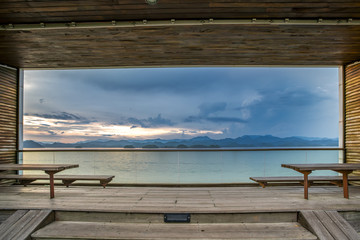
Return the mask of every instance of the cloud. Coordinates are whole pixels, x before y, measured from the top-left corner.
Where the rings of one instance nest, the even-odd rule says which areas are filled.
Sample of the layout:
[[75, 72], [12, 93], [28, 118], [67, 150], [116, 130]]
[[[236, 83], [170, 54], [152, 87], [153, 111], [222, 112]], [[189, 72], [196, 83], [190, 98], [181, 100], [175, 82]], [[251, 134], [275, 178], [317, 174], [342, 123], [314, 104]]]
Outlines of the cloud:
[[271, 102], [276, 105], [280, 105], [289, 107], [298, 106], [303, 106], [314, 105], [314, 103], [318, 103], [327, 99], [329, 99], [329, 97], [318, 94], [315, 92], [309, 89], [297, 88], [287, 88], [287, 89], [274, 92], [267, 92], [267, 97], [266, 97], [269, 102]]
[[214, 113], [224, 111], [226, 108], [227, 104], [224, 102], [216, 102], [214, 103], [204, 103], [199, 106], [200, 114], [200, 116], [207, 116]]
[[[46, 71], [25, 70], [25, 98], [24, 106], [25, 112], [37, 114], [28, 114], [27, 124], [34, 127], [31, 132], [42, 131], [38, 134], [51, 138], [69, 137], [74, 131], [79, 132], [78, 136], [88, 136], [90, 131], [112, 132], [123, 127], [137, 134], [143, 131], [148, 132], [154, 128], [158, 133], [162, 128], [167, 129], [178, 128], [181, 135], [183, 129], [205, 129], [210, 130], [229, 129], [224, 134], [231, 136], [246, 134], [278, 134], [277, 130], [273, 128], [274, 125], [285, 126], [285, 122], [293, 122], [295, 126], [305, 125], [309, 130], [298, 133], [302, 127], [284, 128], [288, 135], [304, 134], [315, 135], [310, 129], [319, 129], [316, 134], [330, 137], [329, 129], [337, 129], [337, 125], [324, 124], [337, 121], [337, 95], [337, 70], [326, 71], [316, 68], [186, 68], [162, 68], [135, 69], [57, 70]], [[50, 135], [46, 130], [52, 130], [57, 136]], [[141, 135], [133, 135], [141, 139]], [[122, 126], [118, 125], [121, 120]], [[321, 128], [323, 133], [319, 134]], [[91, 133], [89, 137], [94, 137]], [[25, 130], [24, 135], [28, 134]]]
[[58, 134], [53, 131], [49, 130], [47, 132], [51, 134], [53, 136], [54, 136]]
[[234, 117], [208, 117], [204, 119], [211, 122], [220, 123], [230, 122], [241, 123], [246, 123], [247, 121], [243, 119]]
[[198, 107], [199, 109], [199, 114], [196, 116], [189, 116], [183, 121], [187, 123], [199, 122], [203, 122], [224, 123], [244, 123], [248, 122], [244, 119], [238, 117], [228, 116], [216, 116], [220, 113], [226, 114], [226, 111], [227, 103], [223, 102], [217, 102], [213, 103], [203, 103]]
[[30, 114], [26, 113], [25, 115], [29, 116], [33, 116], [45, 118], [50, 119], [67, 120], [83, 120], [86, 118], [77, 115], [65, 112], [59, 112], [61, 113], [45, 114]]
[[124, 125], [129, 124], [134, 125], [130, 128], [133, 129], [139, 127], [139, 126], [143, 128], [153, 128], [167, 126], [173, 126], [174, 124], [171, 120], [163, 118], [160, 113], [158, 116], [154, 118], [152, 117], [150, 117], [146, 119], [140, 119], [132, 117], [127, 119], [124, 121], [120, 123], [120, 125]]
[[[33, 113], [26, 113], [23, 115], [27, 116], [31, 116], [43, 118], [47, 119], [60, 120], [62, 124], [75, 124], [73, 123], [81, 124], [85, 124], [93, 122], [97, 122], [94, 120], [89, 120], [86, 118], [79, 115], [65, 112], [60, 112], [58, 113], [54, 112], [56, 113], [46, 114], [48, 113], [43, 114]], [[46, 125], [49, 126], [47, 124], [43, 124], [45, 127]], [[67, 121], [71, 121], [72, 122], [67, 122]]]
[[246, 97], [243, 101], [241, 105], [243, 107], [247, 107], [253, 105], [262, 101], [263, 100], [263, 96], [257, 93], [254, 93]]

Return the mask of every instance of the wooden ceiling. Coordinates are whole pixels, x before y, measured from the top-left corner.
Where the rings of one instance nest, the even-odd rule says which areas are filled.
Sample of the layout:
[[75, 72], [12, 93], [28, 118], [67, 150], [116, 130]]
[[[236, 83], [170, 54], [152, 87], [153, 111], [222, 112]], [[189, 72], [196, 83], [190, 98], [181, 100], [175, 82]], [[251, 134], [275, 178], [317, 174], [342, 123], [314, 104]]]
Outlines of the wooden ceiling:
[[[237, 24], [169, 25], [162, 26], [79, 28], [37, 29], [0, 30], [0, 64], [25, 68], [49, 68], [135, 66], [167, 66], [258, 65], [341, 65], [360, 60], [360, 25], [352, 24], [339, 25], [313, 24]], [[5, 0], [0, 2], [0, 25], [7, 26], [21, 24], [39, 24], [80, 22], [117, 21], [167, 20], [228, 19], [309, 19], [326, 19], [333, 20], [360, 19], [360, 0], [354, 0], [194, 0], [159, 0], [156, 5], [147, 5], [144, 0], [82, 0], [76, 1], [64, 0], [60, 1], [34, 0]]]

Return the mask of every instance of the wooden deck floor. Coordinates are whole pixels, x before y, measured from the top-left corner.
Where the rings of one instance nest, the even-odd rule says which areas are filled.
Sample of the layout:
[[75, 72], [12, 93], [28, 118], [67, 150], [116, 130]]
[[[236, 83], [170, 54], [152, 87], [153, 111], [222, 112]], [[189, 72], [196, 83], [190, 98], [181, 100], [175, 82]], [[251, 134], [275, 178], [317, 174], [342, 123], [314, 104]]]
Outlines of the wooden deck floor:
[[183, 188], [159, 187], [110, 187], [106, 188], [85, 186], [73, 186], [69, 188], [59, 186], [55, 186], [55, 199], [49, 199], [49, 186], [12, 186], [8, 187], [0, 186], [0, 209], [50, 209], [55, 210], [78, 211], [121, 212], [146, 213], [183, 212], [200, 213], [232, 213], [255, 212], [288, 212], [313, 209], [322, 210], [353, 211], [360, 211], [360, 186], [350, 186], [350, 199], [343, 198], [342, 188], [331, 186], [315, 186], [309, 189], [309, 200], [303, 199], [303, 188], [299, 186], [275, 186], [266, 188], [256, 187], [205, 187]]

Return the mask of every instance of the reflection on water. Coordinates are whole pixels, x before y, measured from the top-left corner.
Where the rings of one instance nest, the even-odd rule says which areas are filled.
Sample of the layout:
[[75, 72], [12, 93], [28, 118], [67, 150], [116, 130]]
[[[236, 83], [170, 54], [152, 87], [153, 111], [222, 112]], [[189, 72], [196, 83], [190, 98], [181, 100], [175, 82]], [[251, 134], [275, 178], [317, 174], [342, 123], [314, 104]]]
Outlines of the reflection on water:
[[[286, 163], [337, 163], [341, 160], [342, 152], [338, 150], [280, 150], [276, 151], [151, 151], [147, 152], [143, 151], [98, 151], [85, 151], [23, 152], [23, 163], [65, 163], [80, 164], [79, 168], [67, 170], [61, 174], [115, 175], [113, 182], [118, 183], [221, 183], [227, 183], [250, 182], [249, 177], [254, 176], [278, 176], [301, 175], [290, 169], [281, 168], [281, 164]], [[336, 175], [336, 173], [329, 171], [318, 171], [313, 175]], [[34, 174], [33, 170], [30, 174]], [[41, 174], [44, 172], [37, 172]]]

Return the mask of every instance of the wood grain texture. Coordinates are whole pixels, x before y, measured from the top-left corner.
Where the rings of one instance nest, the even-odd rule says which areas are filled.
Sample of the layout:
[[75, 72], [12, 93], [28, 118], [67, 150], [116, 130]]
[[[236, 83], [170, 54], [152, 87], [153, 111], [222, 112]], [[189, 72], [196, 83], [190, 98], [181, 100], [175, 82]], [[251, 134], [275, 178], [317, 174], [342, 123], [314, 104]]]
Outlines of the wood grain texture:
[[18, 185], [0, 187], [0, 209], [8, 210], [21, 209], [46, 209], [74, 211], [112, 212], [135, 213], [164, 213], [168, 212], [214, 213], [247, 213], [270, 212], [295, 212], [301, 210], [311, 210], [316, 209], [321, 210], [352, 211], [356, 212], [360, 211], [360, 186], [350, 186], [350, 199], [343, 198], [342, 188], [331, 186], [326, 187], [314, 186], [309, 189], [310, 200], [303, 199], [303, 186], [272, 186], [264, 189], [260, 187], [188, 187], [181, 188], [167, 187], [116, 187], [108, 186], [107, 188], [76, 186], [69, 188], [57, 185], [55, 201], [48, 198], [49, 191], [47, 186], [31, 186], [25, 187]]
[[54, 216], [51, 210], [18, 210], [3, 223], [0, 227], [0, 240], [14, 239], [21, 240], [25, 240], [30, 239], [30, 235], [35, 231], [41, 227], [53, 221], [54, 220]]
[[27, 68], [62, 68], [85, 67], [122, 67], [133, 66], [137, 67], [150, 66], [191, 66], [278, 65], [343, 65], [358, 60], [360, 56], [360, 26], [328, 26], [276, 25], [233, 25], [172, 26], [113, 28], [62, 29], [0, 31], [0, 62], [11, 66]]
[[[17, 71], [0, 65], [0, 164], [15, 163], [16, 159], [17, 139], [17, 90], [18, 85], [17, 82]], [[11, 183], [14, 181], [4, 180], [0, 180], [0, 184], [6, 184]]]
[[[346, 161], [349, 163], [360, 163], [360, 63], [350, 65], [345, 68], [345, 77], [344, 81], [345, 91], [345, 135]], [[360, 170], [354, 173], [360, 176]]]
[[[108, 67], [176, 66], [271, 65], [344, 65], [360, 59], [360, 26], [314, 26], [294, 25], [290, 26], [256, 25], [177, 26], [123, 28], [36, 30], [0, 31], [0, 63], [16, 67], [29, 68]], [[0, 10], [0, 24], [35, 23], [54, 23], [116, 21], [166, 20], [175, 19], [180, 20], [193, 19], [287, 19], [339, 19], [360, 18], [360, 3], [355, 0], [241, 0], [215, 0], [181, 1], [161, 0], [158, 4], [151, 6], [146, 4], [144, 0], [125, 1], [103, 0], [99, 1], [93, 0], [40, 1], [36, 0], [23, 1], [15, 0], [1, 1]]]
[[147, 239], [214, 239], [287, 239], [316, 240], [317, 238], [297, 223], [253, 223], [201, 224], [176, 224], [152, 223], [148, 224], [140, 223], [128, 223], [74, 222], [59, 221], [51, 224], [31, 235], [35, 239], [55, 239], [57, 238], [66, 239]]
[[1, 1], [0, 12], [0, 23], [33, 22], [51, 22], [84, 21], [129, 20], [150, 19], [172, 19], [170, 18], [183, 19], [216, 18], [222, 19], [231, 18], [360, 18], [360, 3], [355, 0], [263, 0], [199, 0], [195, 1], [187, 0], [178, 1], [166, 0], [161, 0], [155, 5], [147, 5], [144, 0], [85, 0], [77, 1], [73, 0], [59, 1], [48, 1], [30, 0], [26, 1], [12, 0]]
[[359, 240], [360, 236], [352, 226], [336, 211], [312, 210], [304, 210], [300, 212], [299, 221], [307, 228], [313, 233], [321, 240]]

